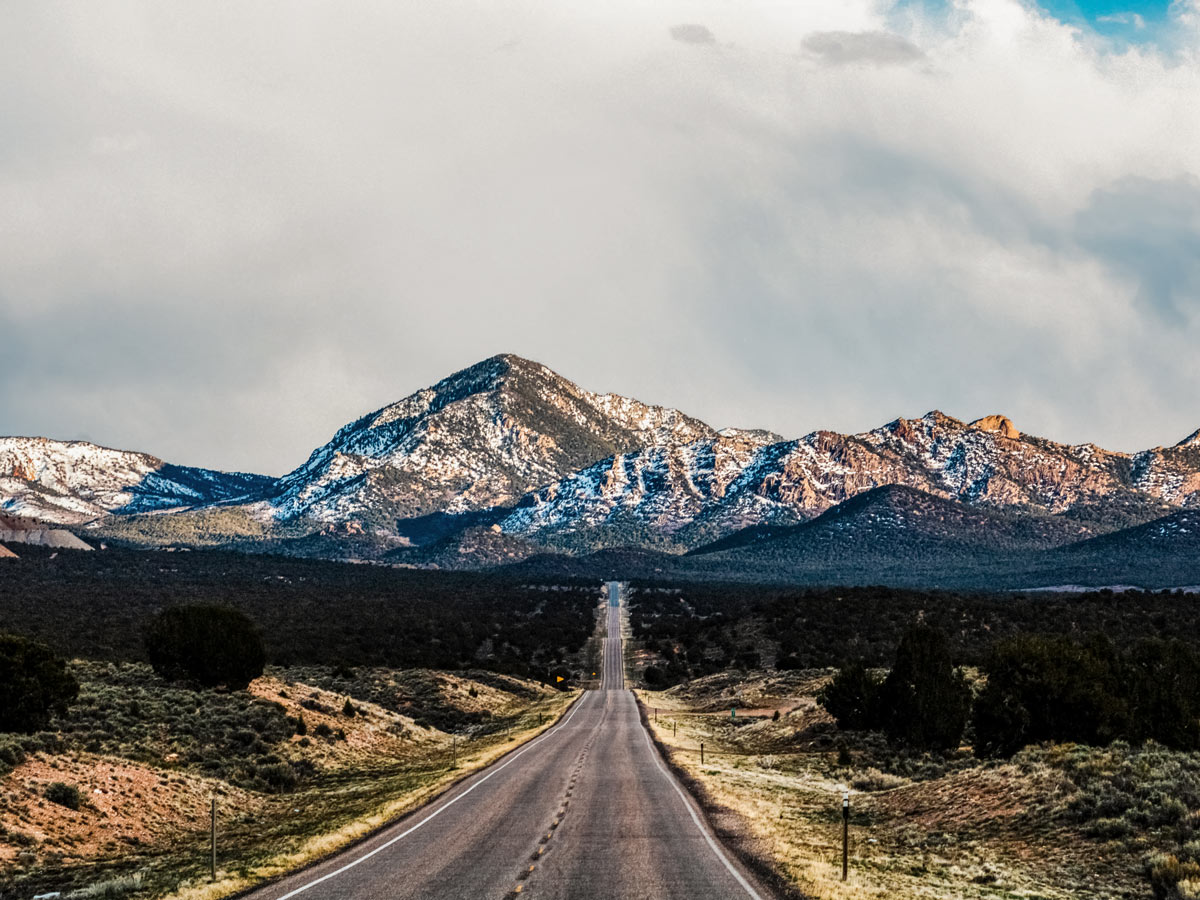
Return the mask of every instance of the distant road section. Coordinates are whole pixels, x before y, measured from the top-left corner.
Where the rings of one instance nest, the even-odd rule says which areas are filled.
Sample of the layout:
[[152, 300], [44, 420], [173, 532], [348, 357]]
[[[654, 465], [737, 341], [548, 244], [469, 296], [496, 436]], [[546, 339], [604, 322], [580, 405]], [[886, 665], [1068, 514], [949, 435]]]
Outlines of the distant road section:
[[642, 726], [633, 694], [625, 688], [621, 632], [621, 584], [608, 583], [607, 627], [601, 689], [586, 692], [556, 727], [456, 787], [438, 800], [341, 855], [249, 895], [257, 900], [378, 900], [398, 898], [469, 900], [517, 895], [576, 900], [624, 900], [764, 898], [771, 896], [749, 878], [710, 832], [696, 806], [666, 768]]

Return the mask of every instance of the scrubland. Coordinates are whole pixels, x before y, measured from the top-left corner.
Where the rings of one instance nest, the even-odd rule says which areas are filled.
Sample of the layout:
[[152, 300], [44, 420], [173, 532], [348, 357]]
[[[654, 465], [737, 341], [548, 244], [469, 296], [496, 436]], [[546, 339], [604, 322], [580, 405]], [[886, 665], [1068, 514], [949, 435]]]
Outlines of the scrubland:
[[[675, 767], [704, 800], [716, 828], [744, 853], [761, 860], [799, 893], [818, 898], [1069, 898], [1200, 897], [1200, 754], [1116, 742], [1104, 749], [1071, 744], [1028, 747], [1008, 760], [977, 760], [967, 746], [945, 754], [921, 754], [890, 747], [879, 734], [840, 731], [814, 698], [833, 670], [724, 672], [659, 692], [639, 691], [651, 729]], [[851, 795], [849, 879], [841, 882], [841, 798], [846, 789]]]
[[[164, 682], [142, 663], [77, 661], [71, 667], [82, 688], [68, 714], [37, 735], [0, 735], [0, 898], [25, 897], [56, 891], [67, 897], [221, 897], [295, 868], [347, 844], [425, 802], [446, 787], [549, 726], [575, 696], [521, 678], [482, 671], [449, 672], [368, 667], [272, 667], [245, 692], [196, 691]], [[209, 874], [210, 802], [216, 797], [218, 814], [218, 869], [215, 884]]]

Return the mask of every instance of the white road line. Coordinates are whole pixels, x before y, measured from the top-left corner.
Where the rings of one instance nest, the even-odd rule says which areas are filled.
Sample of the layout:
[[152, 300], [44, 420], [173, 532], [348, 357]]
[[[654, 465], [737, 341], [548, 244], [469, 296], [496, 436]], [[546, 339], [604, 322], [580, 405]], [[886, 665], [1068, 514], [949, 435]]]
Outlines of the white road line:
[[[761, 896], [733, 865], [697, 814], [692, 803], [673, 775], [662, 764], [657, 750], [652, 743], [648, 729], [639, 721], [639, 726], [643, 732], [648, 750], [656, 767], [679, 796], [694, 823], [715, 855], [749, 896], [755, 900], [762, 900]], [[619, 625], [618, 624], [618, 645], [620, 641]], [[610, 631], [612, 624], [610, 615]]]
[[286, 900], [353, 868], [391, 846], [423, 826], [517, 760], [522, 755], [563, 728], [583, 706], [589, 691], [577, 704], [567, 717], [556, 725], [551, 730], [540, 736], [515, 754], [507, 761], [419, 822], [385, 843], [336, 870], [301, 886], [277, 899]]
[[652, 743], [647, 728], [641, 726], [650, 753], [655, 765], [675, 790], [684, 804], [696, 826], [713, 852], [748, 895], [755, 900], [762, 900], [762, 898], [734, 866], [723, 852], [719, 845], [700, 819], [687, 796], [674, 777], [660, 762], [658, 752]]

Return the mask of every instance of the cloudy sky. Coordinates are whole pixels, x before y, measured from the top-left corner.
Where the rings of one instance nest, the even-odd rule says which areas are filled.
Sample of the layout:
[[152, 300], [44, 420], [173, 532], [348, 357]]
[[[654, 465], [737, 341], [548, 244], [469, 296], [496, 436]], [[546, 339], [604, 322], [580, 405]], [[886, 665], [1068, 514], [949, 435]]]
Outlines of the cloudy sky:
[[1025, 431], [1127, 451], [1177, 441], [1200, 425], [1200, 2], [860, 2], [856, 0], [662, 0], [595, 4], [509, 0], [388, 3], [7, 4], [0, 69], [0, 433], [87, 439], [187, 463], [282, 474], [347, 421], [499, 351], [533, 357], [585, 386], [678, 406], [717, 425], [759, 426], [796, 436], [820, 427], [857, 431], [936, 407], [964, 419], [1004, 411]]

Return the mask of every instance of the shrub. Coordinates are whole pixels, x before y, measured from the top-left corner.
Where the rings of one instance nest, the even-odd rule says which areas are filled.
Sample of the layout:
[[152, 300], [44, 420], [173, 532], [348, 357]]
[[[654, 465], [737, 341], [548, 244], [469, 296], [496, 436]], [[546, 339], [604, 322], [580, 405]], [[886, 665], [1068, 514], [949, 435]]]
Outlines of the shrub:
[[1200, 880], [1200, 864], [1193, 862], [1181, 862], [1176, 856], [1169, 854], [1156, 854], [1147, 861], [1147, 875], [1155, 896], [1159, 900], [1168, 900], [1189, 896], [1183, 892], [1189, 890], [1189, 883]]
[[0, 635], [0, 732], [32, 733], [47, 726], [52, 713], [65, 713], [69, 703], [78, 696], [79, 688], [78, 682], [66, 669], [65, 663], [44, 645], [14, 635]]
[[294, 768], [285, 762], [275, 762], [257, 767], [257, 776], [273, 791], [279, 793], [287, 792], [293, 790], [299, 782], [299, 778]]
[[229, 690], [241, 690], [262, 673], [265, 662], [265, 651], [261, 636], [249, 618], [238, 610], [219, 606], [195, 605], [169, 608], [155, 617], [146, 628], [144, 640], [151, 664], [157, 673], [168, 679], [190, 679], [205, 687], [223, 687]]
[[358, 711], [349, 698], [347, 698], [343, 706], [342, 711], [343, 715], [349, 717], [353, 717], [357, 715]]
[[319, 722], [314, 730], [314, 734], [319, 737], [327, 738], [333, 735], [333, 730], [326, 722]]
[[908, 783], [906, 779], [889, 773], [885, 773], [875, 768], [869, 768], [864, 772], [858, 773], [851, 779], [851, 785], [855, 790], [867, 792], [890, 790]]
[[941, 631], [927, 626], [920, 625], [910, 628], [901, 639], [893, 667], [879, 689], [879, 714], [888, 737], [919, 749], [950, 749], [959, 746], [971, 710], [972, 692], [962, 672], [954, 667], [946, 637]]
[[1195, 649], [1177, 640], [1169, 641], [1149, 639], [1140, 642], [1128, 653], [1121, 682], [1127, 686], [1132, 717], [1129, 737], [1136, 739], [1152, 739], [1164, 745], [1177, 749], [1191, 750], [1200, 749], [1200, 656]]
[[45, 798], [51, 802], [72, 810], [78, 810], [82, 803], [82, 798], [78, 787], [60, 782], [54, 782], [47, 786], [44, 793]]
[[997, 646], [984, 666], [989, 680], [977, 700], [974, 714], [975, 752], [981, 756], [1009, 756], [1026, 744], [1047, 741], [1057, 741], [1104, 745], [1128, 731], [1129, 714], [1118, 655], [1110, 642], [1102, 638], [1094, 638], [1085, 645], [1063, 638], [1025, 636], [1006, 640]]
[[657, 689], [666, 685], [668, 681], [666, 674], [658, 666], [652, 665], [647, 667], [642, 673], [643, 679], [648, 687]]
[[67, 900], [120, 900], [141, 887], [143, 880], [140, 872], [130, 876], [120, 876], [76, 890], [66, 895]]
[[841, 668], [829, 684], [822, 688], [817, 697], [818, 702], [833, 716], [841, 728], [856, 730], [871, 729], [879, 727], [878, 706], [879, 682], [866, 668], [863, 662], [856, 661]]

